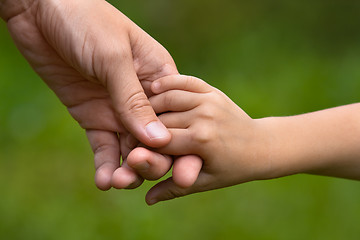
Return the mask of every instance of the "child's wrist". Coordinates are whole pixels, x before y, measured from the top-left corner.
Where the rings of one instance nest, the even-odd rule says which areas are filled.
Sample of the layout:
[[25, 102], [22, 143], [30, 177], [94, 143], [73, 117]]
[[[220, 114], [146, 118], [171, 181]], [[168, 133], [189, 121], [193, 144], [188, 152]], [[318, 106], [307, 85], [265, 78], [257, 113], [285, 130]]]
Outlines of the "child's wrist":
[[303, 172], [302, 169], [303, 168], [302, 164], [292, 152], [291, 142], [288, 141], [286, 136], [286, 128], [283, 128], [283, 124], [282, 122], [283, 118], [279, 117], [266, 117], [268, 118], [256, 119], [257, 131], [257, 136], [256, 145], [253, 149], [257, 149], [258, 154], [257, 161], [262, 162], [264, 166], [268, 166], [264, 170], [263, 174], [258, 180], [266, 179], [270, 179], [282, 177], [299, 173]]

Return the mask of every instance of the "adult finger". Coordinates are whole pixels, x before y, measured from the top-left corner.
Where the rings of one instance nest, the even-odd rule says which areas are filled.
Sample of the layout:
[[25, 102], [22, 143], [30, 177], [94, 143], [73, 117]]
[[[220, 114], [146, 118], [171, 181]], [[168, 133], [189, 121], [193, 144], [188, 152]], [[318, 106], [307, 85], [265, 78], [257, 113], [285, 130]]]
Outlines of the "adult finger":
[[154, 96], [149, 99], [151, 104], [151, 105], [156, 113], [161, 113], [169, 111], [187, 111], [192, 109], [198, 106], [202, 102], [201, 99], [201, 95], [195, 93], [179, 90], [171, 90]]
[[126, 160], [128, 155], [139, 143], [136, 138], [134, 138], [131, 134], [127, 133], [123, 133], [125, 134], [119, 134], [120, 140], [120, 147], [123, 161], [124, 160]]
[[173, 75], [171, 76], [166, 76], [158, 79], [152, 83], [151, 89], [155, 94], [159, 94], [164, 92], [167, 91], [176, 89], [181, 90], [199, 93], [206, 93], [212, 90], [212, 87], [202, 80], [198, 78], [190, 76], [182, 75]]
[[113, 110], [112, 109], [112, 104], [110, 100], [103, 99], [98, 99], [95, 101], [86, 101], [82, 104], [73, 106], [68, 108], [69, 113], [71, 114], [73, 118], [77, 120], [82, 128], [87, 129], [95, 129], [99, 128], [99, 124], [103, 129], [114, 132], [122, 132], [124, 129], [120, 121], [117, 120]]
[[94, 130], [87, 130], [86, 133], [94, 154], [95, 167], [96, 171], [95, 176], [95, 183], [98, 188], [102, 190], [107, 190], [111, 188], [111, 179], [114, 172], [120, 165], [120, 152], [119, 141], [116, 133], [106, 131]]
[[107, 88], [113, 101], [114, 108], [118, 116], [126, 128], [140, 141], [146, 145], [153, 147], [157, 147], [165, 145], [169, 142], [171, 137], [170, 134], [162, 123], [158, 119], [155, 114], [136, 74], [132, 57], [132, 54], [130, 46], [128, 46], [113, 57], [108, 59], [111, 64], [107, 66], [106, 75], [106, 80]]

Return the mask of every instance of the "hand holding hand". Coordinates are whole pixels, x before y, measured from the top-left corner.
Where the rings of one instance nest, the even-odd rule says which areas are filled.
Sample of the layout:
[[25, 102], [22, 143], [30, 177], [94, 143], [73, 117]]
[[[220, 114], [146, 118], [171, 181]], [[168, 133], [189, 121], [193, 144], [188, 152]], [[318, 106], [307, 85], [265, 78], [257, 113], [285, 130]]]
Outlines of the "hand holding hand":
[[[167, 146], [157, 149], [157, 152], [171, 155], [194, 154], [201, 157], [203, 161], [203, 168], [193, 168], [191, 178], [199, 174], [194, 184], [189, 187], [183, 187], [177, 183], [175, 176], [176, 160], [174, 164], [174, 177], [159, 183], [148, 192], [146, 201], [150, 204], [197, 192], [220, 188], [254, 180], [270, 179], [300, 173], [308, 173], [360, 180], [360, 163], [359, 136], [360, 104], [354, 104], [291, 117], [272, 117], [253, 120], [224, 94], [199, 79], [179, 75], [164, 77], [152, 83], [152, 90], [156, 95], [150, 98], [151, 103], [157, 113], [164, 113], [158, 117], [169, 129], [172, 134], [172, 140]], [[136, 161], [132, 157], [132, 153], [140, 150], [136, 149], [129, 154], [128, 165], [133, 166]]]
[[[203, 164], [193, 161], [192, 171], [188, 173], [181, 171], [175, 159], [173, 177], [158, 184], [150, 190], [147, 196], [147, 203], [153, 204], [159, 201], [166, 200], [189, 194], [233, 185], [248, 181], [265, 178], [270, 175], [271, 165], [266, 158], [261, 156], [261, 148], [258, 147], [261, 139], [256, 127], [257, 123], [253, 120], [224, 94], [197, 78], [177, 75], [160, 78], [152, 83], [152, 90], [156, 95], [149, 99], [156, 113], [163, 113], [159, 117], [172, 134], [172, 141], [166, 146], [155, 150], [159, 153], [178, 156], [183, 155], [193, 155], [200, 156], [203, 160]], [[139, 158], [132, 155], [136, 152], [142, 151], [145, 156], [147, 149], [138, 148], [132, 151], [128, 158], [128, 165], [135, 168], [139, 162]], [[178, 183], [183, 181], [185, 173], [190, 175], [189, 183], [182, 186]], [[187, 166], [180, 162], [181, 166]]]

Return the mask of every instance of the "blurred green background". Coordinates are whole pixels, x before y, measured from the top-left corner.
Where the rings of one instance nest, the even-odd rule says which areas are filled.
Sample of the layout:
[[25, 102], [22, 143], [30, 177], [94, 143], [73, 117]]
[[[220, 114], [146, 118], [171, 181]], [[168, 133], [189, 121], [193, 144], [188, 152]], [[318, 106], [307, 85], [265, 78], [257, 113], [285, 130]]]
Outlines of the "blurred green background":
[[[96, 189], [93, 180], [94, 172], [92, 154], [84, 133], [53, 94], [31, 69], [16, 49], [6, 29], [5, 23], [0, 22], [0, 231], [0, 239], [204, 239], [281, 239], [360, 239], [360, 183], [348, 180], [302, 175], [267, 181], [249, 183], [225, 189], [194, 195], [148, 207], [144, 201], [145, 192], [154, 183], [147, 183], [134, 191], [118, 190], [103, 192]], [[292, 115], [360, 101], [360, 1], [324, 0], [291, 1], [287, 0], [182, 0], [124, 1], [110, 1], [167, 48], [174, 58], [181, 72], [201, 77], [227, 94], [253, 118], [275, 115]]]

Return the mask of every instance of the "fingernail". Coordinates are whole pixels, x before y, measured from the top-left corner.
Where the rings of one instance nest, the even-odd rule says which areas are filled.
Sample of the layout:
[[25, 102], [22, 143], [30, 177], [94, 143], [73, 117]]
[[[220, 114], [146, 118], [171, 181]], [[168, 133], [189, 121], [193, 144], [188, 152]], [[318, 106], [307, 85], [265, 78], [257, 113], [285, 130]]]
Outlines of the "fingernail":
[[155, 139], [166, 138], [168, 135], [169, 134], [166, 128], [161, 122], [157, 121], [152, 121], [154, 122], [151, 122], [145, 127], [146, 131], [147, 134], [150, 139]]

